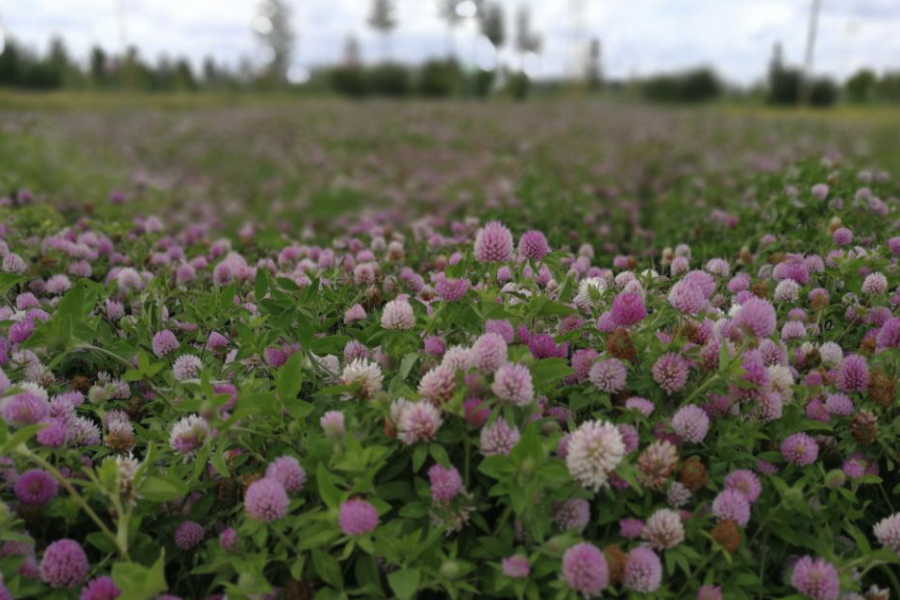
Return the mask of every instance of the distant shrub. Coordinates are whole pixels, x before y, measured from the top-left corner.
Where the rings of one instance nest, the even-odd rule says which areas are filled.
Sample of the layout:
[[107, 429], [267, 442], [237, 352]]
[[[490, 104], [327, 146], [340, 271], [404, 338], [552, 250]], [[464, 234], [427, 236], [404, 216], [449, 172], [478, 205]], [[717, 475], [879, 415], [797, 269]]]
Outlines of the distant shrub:
[[448, 97], [458, 93], [462, 82], [462, 74], [458, 63], [454, 60], [431, 60], [424, 63], [420, 71], [418, 79], [417, 92], [423, 96], [430, 97]]
[[483, 98], [489, 95], [494, 84], [495, 74], [493, 71], [481, 70], [477, 70], [470, 78], [470, 86], [471, 94], [478, 98]]
[[873, 100], [878, 79], [874, 72], [868, 69], [861, 69], [849, 78], [845, 84], [844, 89], [847, 100], [856, 103], [865, 103]]
[[344, 95], [357, 98], [366, 96], [369, 91], [366, 79], [366, 74], [362, 67], [355, 65], [348, 65], [334, 68], [331, 72], [331, 84], [335, 92]]
[[504, 90], [508, 95], [517, 100], [526, 100], [529, 94], [531, 85], [530, 78], [524, 73], [512, 73], [505, 83]]
[[689, 103], [710, 101], [720, 96], [723, 88], [722, 84], [715, 72], [707, 68], [698, 68], [680, 73], [670, 74], [663, 74], [650, 77], [641, 84], [641, 91], [645, 98], [655, 102], [682, 102]]
[[372, 94], [394, 97], [401, 97], [409, 95], [411, 91], [411, 78], [409, 68], [401, 64], [385, 62], [371, 68], [368, 74], [368, 83]]
[[839, 95], [839, 88], [835, 81], [830, 78], [825, 77], [821, 77], [810, 82], [809, 101], [812, 106], [825, 107], [835, 104]]

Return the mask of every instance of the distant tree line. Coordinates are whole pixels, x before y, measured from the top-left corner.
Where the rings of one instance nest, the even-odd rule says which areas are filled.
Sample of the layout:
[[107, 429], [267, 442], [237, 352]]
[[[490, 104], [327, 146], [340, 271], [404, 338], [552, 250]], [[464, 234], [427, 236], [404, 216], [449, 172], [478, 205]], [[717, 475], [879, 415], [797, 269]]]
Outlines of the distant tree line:
[[91, 50], [86, 63], [79, 62], [70, 55], [61, 39], [52, 39], [48, 53], [41, 55], [29, 49], [11, 37], [0, 55], [0, 86], [36, 90], [78, 89], [152, 91], [195, 91], [200, 89], [221, 90], [266, 86], [265, 74], [254, 74], [249, 66], [236, 71], [217, 64], [212, 58], [207, 58], [198, 72], [187, 59], [162, 56], [154, 64], [142, 58], [136, 48], [130, 47], [123, 56], [111, 55], [98, 46]]

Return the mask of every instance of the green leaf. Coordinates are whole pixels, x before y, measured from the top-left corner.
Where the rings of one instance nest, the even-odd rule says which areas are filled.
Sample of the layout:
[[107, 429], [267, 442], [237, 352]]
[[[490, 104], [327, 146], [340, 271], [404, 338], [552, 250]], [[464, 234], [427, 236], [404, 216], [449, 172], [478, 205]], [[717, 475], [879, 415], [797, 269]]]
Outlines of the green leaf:
[[254, 291], [256, 301], [258, 302], [264, 298], [268, 290], [268, 281], [266, 269], [258, 268], [256, 272]]
[[138, 488], [138, 495], [143, 498], [156, 502], [168, 502], [182, 497], [188, 493], [189, 489], [188, 485], [180, 479], [170, 476], [151, 476], [145, 478]]
[[159, 557], [149, 569], [137, 563], [118, 563], [112, 566], [112, 578], [122, 593], [118, 596], [119, 600], [151, 600], [166, 590], [164, 550], [162, 550]]
[[391, 588], [397, 596], [399, 600], [410, 600], [418, 590], [421, 574], [418, 569], [410, 568], [405, 568], [389, 574], [388, 579]]
[[283, 403], [287, 403], [291, 400], [296, 398], [299, 392], [303, 382], [303, 375], [302, 366], [303, 354], [300, 352], [295, 352], [279, 370], [277, 385], [277, 392]]
[[547, 358], [535, 362], [530, 369], [533, 381], [535, 385], [540, 385], [560, 380], [565, 378], [573, 374], [574, 370], [568, 363], [566, 359], [560, 358]]
[[343, 579], [339, 562], [335, 557], [315, 548], [312, 552], [313, 563], [317, 573], [322, 580], [338, 590], [343, 589]]
[[47, 426], [44, 424], [34, 424], [19, 429], [13, 434], [8, 436], [0, 449], [0, 454], [5, 454], [16, 449], [19, 445], [23, 444], [36, 434], [41, 429]]
[[328, 472], [326, 465], [322, 462], [320, 462], [317, 469], [317, 482], [320, 496], [328, 508], [334, 510], [338, 509], [342, 500], [342, 494], [334, 484]]

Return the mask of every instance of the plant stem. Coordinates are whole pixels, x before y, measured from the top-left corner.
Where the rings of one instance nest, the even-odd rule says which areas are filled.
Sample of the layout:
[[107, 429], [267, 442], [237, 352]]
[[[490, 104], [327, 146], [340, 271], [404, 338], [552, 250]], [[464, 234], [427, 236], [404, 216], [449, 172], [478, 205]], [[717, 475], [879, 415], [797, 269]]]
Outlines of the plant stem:
[[97, 525], [100, 529], [114, 544], [117, 548], [122, 558], [129, 560], [127, 546], [127, 540], [120, 541], [116, 534], [108, 527], [90, 507], [84, 498], [59, 471], [44, 459], [25, 448], [26, 449], [18, 449], [17, 452], [43, 468], [55, 477], [59, 482], [68, 492], [76, 503]]

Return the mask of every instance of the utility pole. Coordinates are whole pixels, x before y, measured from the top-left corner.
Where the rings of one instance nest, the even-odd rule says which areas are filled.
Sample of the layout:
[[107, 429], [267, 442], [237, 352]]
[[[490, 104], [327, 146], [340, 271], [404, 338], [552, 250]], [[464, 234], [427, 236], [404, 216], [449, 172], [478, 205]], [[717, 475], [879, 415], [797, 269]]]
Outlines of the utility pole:
[[808, 27], [806, 48], [804, 62], [803, 72], [799, 83], [800, 87], [800, 92], [798, 96], [799, 101], [802, 106], [807, 106], [809, 103], [811, 87], [811, 81], [814, 58], [814, 52], [817, 34], [819, 13], [821, 9], [821, 0], [811, 0], [810, 15]]

